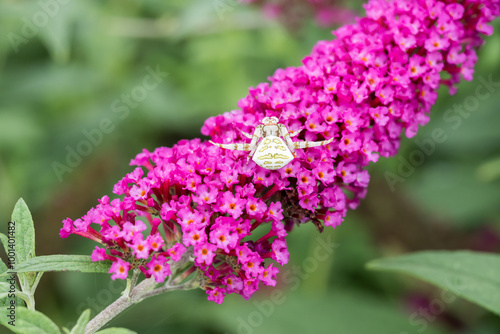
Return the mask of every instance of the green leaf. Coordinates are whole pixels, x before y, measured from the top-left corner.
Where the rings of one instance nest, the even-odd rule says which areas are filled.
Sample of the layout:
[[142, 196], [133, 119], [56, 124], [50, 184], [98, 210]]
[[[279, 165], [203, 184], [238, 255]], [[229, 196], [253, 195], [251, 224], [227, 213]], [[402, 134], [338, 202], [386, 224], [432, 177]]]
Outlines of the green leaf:
[[122, 328], [109, 328], [104, 330], [96, 332], [96, 334], [137, 334], [137, 333], [128, 329]]
[[20, 308], [16, 308], [15, 327], [7, 323], [12, 320], [4, 316], [0, 317], [0, 323], [8, 328], [15, 333], [22, 334], [60, 334], [60, 331], [56, 324], [55, 324], [46, 316], [42, 313], [22, 307], [18, 307]]
[[366, 268], [374, 270], [383, 270], [404, 273], [423, 280], [452, 292], [495, 313], [500, 315], [500, 299], [498, 295], [500, 288], [500, 256], [492, 254], [466, 251], [425, 251], [392, 258], [375, 260], [368, 263]]
[[[15, 250], [17, 265], [25, 261], [35, 257], [35, 233], [34, 226], [31, 214], [26, 204], [22, 198], [20, 198], [14, 208], [12, 215], [12, 222], [16, 222], [14, 228], [12, 231], [15, 236]], [[3, 244], [5, 248], [7, 245]]]
[[3, 273], [8, 271], [8, 269], [5, 263], [0, 259], [0, 275], [3, 274]]
[[[202, 323], [212, 322], [216, 323], [221, 332], [265, 334], [290, 333], [377, 334], [414, 334], [418, 333], [403, 310], [392, 302], [373, 296], [364, 292], [351, 289], [336, 290], [328, 291], [320, 295], [315, 295], [304, 292], [299, 290], [295, 291], [277, 289], [260, 299], [249, 303], [242, 300], [227, 298], [219, 308], [195, 303], [196, 294], [170, 295], [168, 305], [192, 305], [191, 310], [196, 312], [189, 313], [186, 309], [182, 316], [188, 316], [193, 322]], [[430, 323], [424, 334], [443, 334]], [[144, 316], [146, 312], [138, 308], [137, 312]], [[171, 302], [170, 297], [174, 297], [177, 304]], [[161, 303], [150, 300], [157, 305]]]
[[5, 282], [0, 282], [0, 305], [4, 306], [5, 305], [6, 305], [4, 300], [3, 299], [7, 298], [9, 289], [10, 289], [10, 284], [9, 284]]
[[[0, 233], [0, 240], [3, 246], [6, 253], [7, 255], [8, 253], [8, 239], [6, 235], [2, 233]], [[7, 268], [7, 267], [4, 262], [5, 267]], [[3, 271], [0, 272], [3, 273]], [[3, 264], [3, 261], [2, 262]]]
[[70, 334], [84, 334], [85, 332], [85, 328], [88, 322], [89, 322], [90, 314], [90, 309], [88, 309], [84, 311], [79, 318], [76, 324], [71, 331]]
[[[11, 221], [8, 226], [7, 236], [3, 235], [0, 236], [1, 239], [7, 254], [13, 256], [15, 260], [10, 264], [14, 270], [22, 263], [34, 257], [35, 257], [35, 233], [34, 226], [31, 214], [26, 204], [21, 197], [16, 204], [13, 211]], [[32, 296], [33, 294], [32, 287], [36, 279], [36, 273], [32, 272], [26, 272], [28, 273], [18, 275], [21, 290]]]
[[90, 256], [82, 255], [50, 255], [46, 256], [39, 256], [24, 262], [16, 268], [16, 273], [30, 272], [37, 271], [35, 272], [56, 271], [76, 271], [90, 273], [107, 273], [111, 265], [111, 261], [105, 261], [93, 262]]
[[[4, 281], [0, 282], [0, 306], [7, 306], [10, 301], [10, 300], [6, 298], [8, 297], [6, 293], [5, 292], [10, 290], [10, 284]], [[19, 306], [24, 306], [24, 302], [23, 299], [19, 298], [20, 294], [21, 294], [18, 287], [16, 281], [15, 285], [16, 291], [16, 305]], [[8, 272], [8, 269], [4, 262], [0, 260], [0, 277], [3, 274]], [[27, 295], [23, 294], [24, 298]], [[6, 284], [8, 287], [7, 289], [5, 286]], [[3, 279], [5, 276], [1, 278]]]
[[[3, 294], [7, 294], [9, 290], [10, 286], [10, 284], [6, 282], [0, 282], [0, 296]], [[0, 297], [1, 298], [3, 298], [4, 297]]]

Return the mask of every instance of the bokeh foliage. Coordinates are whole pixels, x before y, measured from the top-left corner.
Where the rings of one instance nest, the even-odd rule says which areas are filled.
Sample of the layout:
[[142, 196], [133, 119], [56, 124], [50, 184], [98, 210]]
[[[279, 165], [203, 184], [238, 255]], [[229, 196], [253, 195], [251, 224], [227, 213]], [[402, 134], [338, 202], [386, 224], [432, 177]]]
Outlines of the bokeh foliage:
[[[4, 37], [0, 39], [0, 219], [3, 232], [17, 198], [23, 197], [32, 211], [37, 228], [37, 254], [89, 254], [95, 245], [74, 236], [60, 240], [57, 233], [64, 217], [78, 218], [95, 204], [98, 197], [111, 193], [112, 185], [130, 170], [129, 161], [144, 148], [151, 150], [159, 146], [169, 146], [181, 139], [200, 137], [199, 129], [206, 118], [235, 108], [247, 89], [263, 81], [278, 68], [298, 65], [317, 40], [332, 38], [330, 32], [307, 21], [300, 30], [290, 32], [275, 22], [264, 19], [259, 11], [227, 0], [228, 10], [218, 14], [212, 0], [106, 0], [70, 1], [60, 4], [44, 25], [29, 39], [22, 34], [26, 24], [43, 10], [40, 3], [24, 0], [0, 0], [0, 27]], [[321, 236], [309, 223], [290, 235], [291, 262], [284, 272], [313, 258], [318, 238], [334, 240], [338, 247], [330, 257], [296, 284], [282, 282], [283, 302], [267, 313], [257, 307], [269, 300], [272, 290], [266, 289], [248, 303], [233, 295], [221, 306], [207, 302], [201, 291], [172, 293], [140, 303], [114, 321], [113, 325], [129, 328], [141, 333], [236, 333], [244, 321], [260, 312], [263, 324], [250, 329], [255, 333], [397, 333], [499, 333], [500, 321], [490, 313], [461, 300], [446, 305], [444, 311], [427, 318], [411, 314], [439, 299], [439, 290], [412, 279], [365, 271], [364, 264], [371, 259], [423, 249], [470, 249], [499, 252], [500, 248], [500, 122], [498, 86], [455, 130], [445, 118], [445, 113], [475, 94], [481, 76], [500, 83], [500, 37], [498, 33], [490, 37], [481, 51], [474, 81], [462, 83], [454, 97], [442, 88], [430, 121], [415, 138], [403, 140], [399, 157], [381, 160], [370, 167], [372, 181], [367, 197], [358, 210], [349, 213], [345, 223], [334, 231], [328, 228]], [[90, 307], [94, 315], [119, 294], [120, 281], [109, 285], [109, 276], [71, 273], [46, 273], [37, 291], [37, 308], [62, 325], [73, 324], [84, 309]], [[69, 149], [75, 149], [86, 138], [82, 131], [97, 129], [104, 118], [109, 118], [114, 127], [72, 171], [58, 176], [53, 167], [54, 162], [65, 164]], [[431, 138], [434, 129], [443, 129], [447, 137], [404, 180], [391, 188], [386, 180], [387, 172], [398, 173], [402, 159], [407, 160], [419, 147], [417, 142]], [[148, 67], [160, 69], [170, 75], [122, 118], [123, 113], [114, 112], [113, 103], [142, 83]], [[27, 38], [27, 42], [13, 47], [11, 33]]]

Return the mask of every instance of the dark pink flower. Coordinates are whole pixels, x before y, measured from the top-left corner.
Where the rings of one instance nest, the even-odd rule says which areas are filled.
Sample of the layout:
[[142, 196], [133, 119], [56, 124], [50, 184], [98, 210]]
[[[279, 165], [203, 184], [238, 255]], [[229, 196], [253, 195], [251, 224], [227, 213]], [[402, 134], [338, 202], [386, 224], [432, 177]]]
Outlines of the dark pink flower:
[[171, 258], [172, 260], [176, 262], [180, 260], [182, 256], [185, 252], [186, 251], [186, 247], [182, 244], [180, 243], [176, 243], [175, 245], [167, 250], [167, 252]]
[[161, 283], [164, 282], [165, 278], [171, 274], [170, 266], [167, 262], [167, 260], [164, 256], [160, 255], [156, 256], [157, 255], [154, 255], [149, 263], [146, 265], [148, 269], [147, 273], [154, 278], [157, 283]]
[[118, 258], [112, 265], [109, 271], [112, 274], [111, 277], [112, 280], [119, 279], [126, 279], [128, 275], [128, 272], [130, 268], [130, 264], [128, 262], [121, 260], [123, 259]]

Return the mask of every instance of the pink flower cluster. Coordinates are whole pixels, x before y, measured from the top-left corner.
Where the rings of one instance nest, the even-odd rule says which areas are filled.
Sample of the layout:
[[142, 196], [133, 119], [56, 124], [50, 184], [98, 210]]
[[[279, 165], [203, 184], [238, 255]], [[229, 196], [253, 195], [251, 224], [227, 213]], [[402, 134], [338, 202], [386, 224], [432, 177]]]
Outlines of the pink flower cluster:
[[[357, 24], [342, 27], [333, 32], [338, 39], [318, 42], [311, 55], [303, 58], [303, 66], [277, 70], [268, 83], [261, 83], [238, 103], [239, 109], [208, 119], [202, 129], [202, 133], [211, 137], [214, 142], [242, 142], [246, 140], [240, 131], [251, 132], [264, 116], [275, 116], [291, 131], [301, 131], [299, 139], [313, 141], [336, 138], [329, 146], [297, 151], [297, 159], [279, 171], [266, 173], [274, 180], [287, 176], [293, 187], [287, 193], [286, 200], [292, 199], [289, 204], [297, 206], [307, 213], [300, 216], [300, 210], [295, 212], [300, 221], [322, 219], [335, 208], [334, 225], [338, 224], [345, 213], [345, 208], [354, 209], [365, 195], [369, 177], [364, 168], [369, 162], [376, 162], [380, 156], [388, 157], [396, 154], [400, 145], [401, 131], [405, 130], [406, 137], [415, 136], [419, 126], [428, 123], [430, 110], [437, 97], [437, 90], [440, 84], [448, 85], [452, 94], [461, 77], [471, 81], [474, 65], [477, 59], [475, 49], [484, 43], [481, 34], [492, 34], [492, 27], [486, 24], [500, 14], [500, 0], [439, 1], [435, 0], [372, 0], [366, 6], [367, 16], [359, 19]], [[299, 193], [297, 199], [291, 195], [295, 192]]]
[[[183, 141], [171, 148], [159, 148], [152, 152], [143, 151], [131, 163], [139, 166], [116, 184], [113, 191], [125, 198], [110, 200], [106, 195], [83, 217], [74, 221], [67, 218], [61, 231], [61, 236], [66, 237], [73, 233], [100, 242], [105, 248], [96, 247], [92, 255], [93, 261], [112, 260], [112, 278], [126, 279], [131, 268], [139, 268], [147, 278], [152, 276], [161, 284], [172, 272], [171, 267], [181, 260], [185, 262], [193, 261], [185, 276], [197, 270], [204, 274], [202, 285], [207, 289], [208, 299], [221, 304], [225, 294], [236, 292], [248, 299], [257, 289], [260, 281], [267, 285], [275, 285], [278, 269], [271, 264], [265, 264], [265, 259], [273, 259], [282, 265], [288, 262], [288, 252], [285, 239], [287, 233], [283, 224], [283, 208], [279, 201], [274, 202], [270, 199], [281, 189], [289, 185], [285, 177], [272, 188], [267, 177], [254, 171], [255, 166], [247, 166], [245, 160], [236, 161], [233, 155], [226, 155], [210, 143], [194, 140]], [[269, 230], [261, 238], [251, 238], [253, 231], [262, 225], [269, 226]], [[99, 226], [98, 232], [91, 225]], [[147, 175], [141, 167], [147, 170]]]
[[265, 15], [271, 18], [277, 18], [282, 21], [284, 25], [290, 28], [298, 28], [308, 17], [312, 16], [318, 25], [326, 27], [352, 22], [355, 16], [354, 12], [342, 6], [342, 1], [336, 0], [239, 0], [243, 3], [261, 6]]
[[296, 225], [311, 222], [322, 232], [323, 226], [338, 226], [349, 209], [354, 209], [365, 195], [369, 179], [365, 166], [371, 161], [396, 154], [403, 128], [408, 137], [415, 135], [419, 125], [424, 125], [440, 84], [448, 85], [452, 93], [461, 76], [470, 81], [476, 59], [475, 49], [483, 43], [480, 35], [493, 33], [487, 23], [500, 14], [500, 0], [437, 1], [433, 0], [372, 0], [366, 6], [367, 16], [353, 25], [343, 27], [334, 32], [338, 39], [318, 43], [310, 56], [304, 58], [302, 67], [279, 69], [269, 81], [251, 89], [248, 96], [239, 101], [239, 109], [208, 119], [201, 131], [215, 142], [249, 142], [241, 131], [252, 133], [264, 117], [276, 116], [291, 131], [301, 131], [298, 139], [312, 141], [335, 138], [329, 145], [296, 151], [296, 158], [286, 166], [276, 171], [264, 169], [246, 159], [247, 152], [224, 150], [198, 139], [180, 142], [172, 148], [159, 148], [152, 152], [145, 151], [132, 160], [132, 165], [140, 166], [116, 184], [113, 191], [123, 197], [110, 201], [107, 195], [83, 217], [74, 221], [65, 219], [61, 237], [77, 234], [99, 242], [92, 255], [93, 261], [112, 260], [112, 278], [126, 279], [130, 270], [137, 268], [160, 283], [181, 270], [184, 278], [197, 270], [210, 300], [221, 303], [226, 294], [237, 293], [248, 299], [258, 288], [260, 284], [275, 285], [278, 270], [270, 260], [282, 265], [288, 263], [287, 235]]

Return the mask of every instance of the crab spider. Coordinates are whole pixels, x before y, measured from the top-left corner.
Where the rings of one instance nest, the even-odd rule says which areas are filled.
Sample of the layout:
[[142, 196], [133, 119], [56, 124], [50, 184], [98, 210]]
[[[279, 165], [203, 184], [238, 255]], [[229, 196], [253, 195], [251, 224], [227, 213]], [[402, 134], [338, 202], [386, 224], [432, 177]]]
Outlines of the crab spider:
[[258, 165], [266, 169], [275, 170], [284, 167], [295, 158], [295, 149], [300, 149], [325, 145], [329, 144], [333, 139], [315, 142], [307, 141], [302, 141], [292, 142], [291, 138], [298, 135], [300, 131], [290, 134], [285, 126], [279, 123], [278, 117], [265, 117], [256, 128], [253, 134], [242, 132], [242, 134], [248, 138], [252, 139], [250, 143], [242, 143], [220, 144], [210, 141], [212, 144], [222, 148], [234, 150], [250, 151], [246, 161], [251, 159]]

